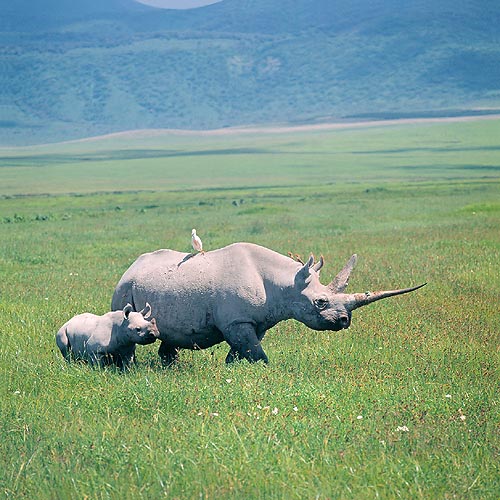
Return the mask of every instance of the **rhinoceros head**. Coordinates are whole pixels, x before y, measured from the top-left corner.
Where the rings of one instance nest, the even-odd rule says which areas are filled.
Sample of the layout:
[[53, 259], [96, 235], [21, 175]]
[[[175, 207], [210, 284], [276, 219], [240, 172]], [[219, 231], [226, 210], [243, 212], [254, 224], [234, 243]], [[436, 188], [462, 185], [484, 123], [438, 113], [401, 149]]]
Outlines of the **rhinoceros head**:
[[147, 302], [145, 308], [139, 312], [134, 312], [131, 304], [127, 304], [123, 310], [124, 320], [122, 327], [126, 328], [127, 335], [133, 342], [144, 345], [154, 343], [159, 336], [159, 332], [157, 327], [155, 318], [148, 320], [151, 315], [151, 306]]
[[322, 285], [319, 279], [319, 272], [324, 263], [323, 256], [315, 265], [313, 255], [309, 259], [297, 273], [295, 277], [295, 289], [300, 292], [300, 300], [293, 303], [294, 313], [294, 318], [302, 322], [314, 330], [329, 330], [336, 331], [348, 328], [351, 322], [351, 315], [353, 310], [381, 299], [392, 296], [411, 292], [425, 285], [425, 283], [415, 287], [395, 290], [349, 294], [343, 293], [348, 284], [349, 277], [357, 261], [357, 256], [353, 255], [335, 278], [327, 285]]

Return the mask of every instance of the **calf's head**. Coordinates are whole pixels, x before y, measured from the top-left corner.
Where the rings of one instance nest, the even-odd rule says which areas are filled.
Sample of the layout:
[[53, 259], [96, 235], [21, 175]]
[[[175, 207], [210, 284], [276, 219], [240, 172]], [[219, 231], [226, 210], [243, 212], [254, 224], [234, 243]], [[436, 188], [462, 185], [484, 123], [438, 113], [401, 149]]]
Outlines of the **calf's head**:
[[135, 343], [144, 345], [154, 343], [159, 336], [159, 332], [154, 318], [147, 320], [151, 315], [151, 306], [147, 302], [145, 308], [139, 312], [133, 311], [132, 305], [127, 304], [123, 310], [124, 318], [122, 325], [126, 332], [128, 338]]
[[360, 307], [384, 298], [414, 291], [422, 287], [425, 283], [415, 287], [395, 290], [349, 294], [343, 293], [348, 284], [349, 277], [357, 261], [357, 256], [353, 255], [337, 276], [326, 286], [321, 284], [319, 280], [319, 274], [324, 262], [322, 257], [315, 265], [313, 255], [309, 259], [297, 273], [295, 277], [295, 290], [300, 293], [300, 300], [293, 303], [294, 313], [294, 318], [315, 330], [329, 330], [336, 331], [348, 328], [351, 322], [352, 311]]

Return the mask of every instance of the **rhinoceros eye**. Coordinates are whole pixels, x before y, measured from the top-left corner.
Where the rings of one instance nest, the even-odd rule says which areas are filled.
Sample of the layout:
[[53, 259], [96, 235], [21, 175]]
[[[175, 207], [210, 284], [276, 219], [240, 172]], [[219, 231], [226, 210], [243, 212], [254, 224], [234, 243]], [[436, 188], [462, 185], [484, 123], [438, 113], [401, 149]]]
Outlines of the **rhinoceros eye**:
[[314, 300], [314, 303], [317, 308], [317, 309], [321, 310], [325, 309], [328, 305], [329, 303], [327, 299], [323, 298], [319, 298]]

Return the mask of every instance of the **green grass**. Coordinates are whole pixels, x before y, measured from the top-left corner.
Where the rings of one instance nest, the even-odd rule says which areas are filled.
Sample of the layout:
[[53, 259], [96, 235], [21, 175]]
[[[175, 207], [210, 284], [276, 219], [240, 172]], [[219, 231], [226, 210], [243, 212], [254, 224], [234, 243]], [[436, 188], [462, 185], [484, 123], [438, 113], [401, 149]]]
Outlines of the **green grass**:
[[[159, 138], [60, 145], [2, 152], [0, 214], [0, 492], [6, 498], [146, 498], [460, 498], [497, 499], [499, 488], [499, 394], [500, 194], [498, 121], [301, 134], [204, 139]], [[108, 310], [113, 289], [122, 273], [140, 253], [164, 246], [189, 252], [191, 227], [196, 227], [208, 251], [235, 241], [252, 241], [285, 253], [325, 255], [322, 281], [330, 280], [354, 251], [361, 257], [350, 281], [350, 291], [408, 286], [426, 281], [429, 285], [413, 294], [383, 301], [355, 312], [351, 329], [341, 332], [315, 332], [294, 321], [283, 322], [267, 333], [263, 344], [271, 365], [225, 364], [226, 344], [199, 352], [183, 351], [177, 367], [163, 370], [156, 356], [157, 345], [138, 348], [139, 365], [126, 374], [65, 363], [54, 342], [55, 331], [72, 315], [85, 311], [101, 314]], [[143, 155], [127, 159], [127, 151], [141, 150]], [[166, 150], [184, 154], [167, 157]]]

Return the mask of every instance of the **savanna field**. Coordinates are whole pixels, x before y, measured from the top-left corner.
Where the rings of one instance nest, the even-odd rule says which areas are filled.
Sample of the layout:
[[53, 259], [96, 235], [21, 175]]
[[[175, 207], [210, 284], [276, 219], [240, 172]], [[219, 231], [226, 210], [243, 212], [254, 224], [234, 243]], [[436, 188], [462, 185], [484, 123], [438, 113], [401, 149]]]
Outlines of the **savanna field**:
[[[421, 124], [282, 134], [247, 134], [211, 136], [151, 135], [118, 136], [73, 143], [0, 150], [0, 423], [0, 493], [7, 499], [141, 499], [165, 498], [332, 499], [343, 498], [498, 499], [500, 492], [499, 465], [500, 201], [500, 122], [496, 119], [466, 122]], [[293, 320], [280, 323], [262, 341], [271, 363], [225, 365], [226, 343], [200, 352], [182, 351], [177, 366], [163, 369], [157, 355], [158, 344], [137, 347], [138, 364], [128, 372], [65, 363], [54, 342], [55, 332], [72, 316], [85, 311], [101, 314], [108, 312], [114, 287], [125, 270], [142, 253], [164, 247], [189, 252], [191, 229], [196, 227], [207, 251], [238, 241], [251, 241], [285, 254], [325, 256], [321, 282], [328, 284], [354, 252], [360, 256], [348, 292], [406, 287], [428, 282], [427, 286], [411, 294], [391, 298], [355, 311], [350, 329], [339, 332], [316, 332]]]

